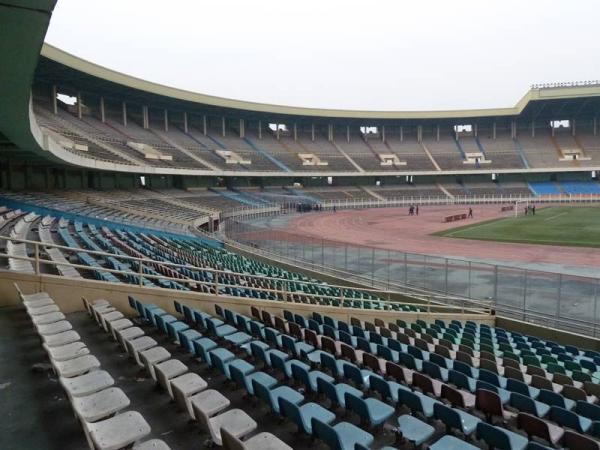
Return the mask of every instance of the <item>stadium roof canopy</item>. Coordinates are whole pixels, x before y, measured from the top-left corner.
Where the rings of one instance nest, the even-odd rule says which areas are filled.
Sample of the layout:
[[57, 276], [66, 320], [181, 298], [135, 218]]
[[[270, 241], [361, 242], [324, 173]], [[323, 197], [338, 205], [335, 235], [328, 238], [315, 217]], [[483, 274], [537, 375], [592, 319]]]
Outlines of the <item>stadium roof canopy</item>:
[[50, 153], [42, 150], [31, 129], [30, 106], [32, 86], [58, 85], [60, 92], [75, 95], [80, 92], [87, 98], [96, 96], [176, 111], [185, 111], [212, 116], [261, 120], [267, 123], [318, 123], [374, 126], [382, 124], [460, 124], [515, 119], [519, 122], [530, 122], [534, 120], [554, 120], [600, 116], [600, 84], [531, 88], [513, 107], [483, 109], [436, 111], [366, 111], [307, 108], [242, 101], [206, 95], [153, 83], [105, 68], [43, 43], [56, 0], [6, 0], [0, 4], [0, 56], [2, 63], [0, 80], [0, 155], [28, 159], [28, 163], [37, 160], [64, 163]]

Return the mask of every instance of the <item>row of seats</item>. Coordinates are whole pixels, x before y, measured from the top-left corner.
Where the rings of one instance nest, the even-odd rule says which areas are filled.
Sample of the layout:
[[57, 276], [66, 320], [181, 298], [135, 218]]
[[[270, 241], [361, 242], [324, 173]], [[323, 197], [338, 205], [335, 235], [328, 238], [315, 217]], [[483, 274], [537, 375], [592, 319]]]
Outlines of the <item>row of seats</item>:
[[[132, 324], [127, 327], [114, 327], [121, 321], [115, 313], [115, 309], [107, 305], [101, 309], [94, 308], [90, 311], [113, 339], [120, 340], [128, 353], [139, 366], [145, 368], [148, 373], [182, 410], [187, 411], [191, 419], [197, 421], [201, 427], [210, 434], [212, 441], [217, 445], [232, 449], [269, 449], [292, 450], [271, 433], [260, 433], [248, 438], [248, 435], [257, 428], [257, 423], [241, 409], [228, 409], [230, 401], [218, 391], [213, 389], [207, 389], [208, 385], [207, 381], [196, 373], [191, 371], [184, 363], [173, 357], [169, 351]], [[161, 316], [153, 315], [150, 323], [160, 331], [179, 342], [183, 338], [187, 343], [192, 339], [198, 338], [202, 335], [165, 313]]]
[[[46, 292], [24, 295], [17, 286], [18, 293], [30, 319], [43, 344], [43, 346], [73, 409], [75, 416], [80, 422], [91, 450], [121, 449], [132, 446], [136, 450], [147, 450], [151, 449], [168, 450], [168, 446], [159, 440], [140, 441], [151, 432], [150, 427], [141, 414], [135, 411], [125, 411], [130, 405], [130, 400], [120, 388], [114, 386], [114, 380], [109, 373], [101, 369], [99, 360], [90, 351], [56, 304]], [[106, 302], [100, 300], [93, 306], [99, 311], [106, 306]]]

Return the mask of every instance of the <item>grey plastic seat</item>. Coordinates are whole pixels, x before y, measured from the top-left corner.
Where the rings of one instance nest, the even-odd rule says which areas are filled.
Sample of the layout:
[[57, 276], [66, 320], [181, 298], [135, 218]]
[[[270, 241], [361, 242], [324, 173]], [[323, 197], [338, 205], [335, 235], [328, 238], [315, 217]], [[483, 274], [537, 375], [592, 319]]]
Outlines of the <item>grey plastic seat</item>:
[[188, 371], [188, 367], [178, 359], [171, 359], [158, 364], [154, 367], [158, 383], [164, 390], [168, 392], [171, 398], [174, 398], [170, 383], [170, 380], [181, 375], [182, 375]]
[[171, 358], [171, 353], [163, 347], [157, 346], [141, 352], [139, 353], [139, 357], [148, 372], [155, 381], [157, 381], [156, 375], [155, 371], [154, 366]]
[[114, 385], [114, 380], [109, 373], [103, 370], [96, 370], [86, 374], [71, 378], [58, 378], [61, 384], [69, 396], [70, 397], [77, 397], [86, 396], [107, 388]]
[[195, 409], [196, 417], [202, 428], [209, 432], [212, 440], [215, 444], [221, 446], [222, 444], [221, 429], [225, 427], [234, 437], [241, 438], [257, 428], [257, 424], [250, 416], [240, 409], [234, 409], [228, 410], [218, 415], [209, 418], [201, 409]]
[[130, 340], [126, 341], [126, 345], [129, 355], [133, 357], [136, 361], [139, 366], [143, 367], [143, 363], [141, 361], [139, 357], [139, 353], [141, 352], [157, 346], [157, 342], [149, 336], [144, 335], [135, 339]]
[[65, 320], [64, 314], [60, 312], [52, 312], [50, 313], [31, 317], [32, 322], [36, 325], [37, 330], [37, 326], [50, 324], [56, 322], [60, 321]]
[[144, 331], [141, 328], [133, 326], [135, 327], [130, 327], [123, 330], [115, 330], [116, 339], [123, 348], [123, 349], [128, 351], [127, 347], [126, 342], [140, 337], [144, 335]]
[[77, 341], [72, 343], [57, 347], [51, 347], [47, 348], [48, 356], [54, 361], [64, 361], [72, 359], [89, 354], [89, 350], [84, 343], [80, 341]]
[[67, 331], [72, 330], [72, 326], [69, 321], [63, 320], [65, 321], [60, 321], [45, 325], [39, 325], [37, 328], [38, 333], [42, 336], [48, 336], [53, 335]]
[[132, 447], [132, 450], [171, 450], [169, 446], [163, 441], [159, 439], [153, 439], [137, 444]]
[[201, 377], [197, 373], [189, 372], [170, 380], [170, 384], [174, 399], [181, 410], [187, 411], [193, 418], [193, 413], [190, 401], [190, 397], [204, 390], [208, 385], [206, 381]]
[[270, 433], [263, 432], [243, 441], [234, 436], [227, 430], [227, 429], [223, 428], [221, 430], [221, 435], [223, 443], [223, 448], [226, 450], [294, 450], [290, 447], [274, 435]]
[[92, 355], [86, 355], [63, 361], [55, 361], [53, 364], [59, 376], [67, 378], [77, 377], [100, 367], [100, 363], [96, 357]]
[[130, 403], [129, 399], [121, 389], [115, 387], [111, 387], [86, 396], [73, 398], [72, 405], [75, 411], [80, 418], [87, 422], [94, 422], [108, 417], [128, 407]]
[[197, 416], [196, 410], [201, 410], [206, 416], [210, 417], [226, 409], [230, 404], [230, 400], [218, 391], [209, 389], [194, 395], [189, 398], [189, 402], [192, 412], [191, 417], [195, 419]]
[[149, 425], [139, 412], [133, 411], [129, 411], [95, 423], [85, 423], [92, 441], [98, 450], [117, 450], [128, 446], [148, 435], [151, 430]]

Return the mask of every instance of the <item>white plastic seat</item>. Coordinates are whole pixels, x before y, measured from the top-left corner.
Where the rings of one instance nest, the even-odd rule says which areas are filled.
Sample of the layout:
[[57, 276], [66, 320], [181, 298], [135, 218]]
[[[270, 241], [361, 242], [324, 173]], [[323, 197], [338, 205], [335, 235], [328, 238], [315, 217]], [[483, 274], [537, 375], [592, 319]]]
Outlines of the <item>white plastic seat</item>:
[[204, 414], [201, 410], [196, 410], [196, 417], [202, 427], [210, 433], [212, 441], [218, 446], [222, 446], [221, 428], [226, 428], [235, 438], [241, 438], [257, 428], [257, 423], [246, 413], [240, 409], [232, 409], [210, 418]]
[[104, 314], [100, 314], [101, 325], [107, 333], [108, 331], [109, 333], [108, 323], [114, 321], [119, 320], [124, 318], [124, 316], [121, 312], [117, 311], [111, 311], [111, 312]]
[[134, 445], [132, 450], [170, 450], [170, 448], [164, 441], [157, 439], [151, 439], [153, 440], [146, 441], [142, 443]]
[[117, 340], [117, 337], [116, 332], [128, 328], [133, 327], [133, 321], [132, 323], [129, 319], [124, 318], [110, 322], [108, 322], [108, 330], [111, 334], [114, 340]]
[[230, 400], [218, 391], [212, 389], [208, 389], [196, 394], [189, 398], [189, 402], [192, 408], [192, 417], [194, 420], [197, 416], [196, 410], [201, 410], [206, 416], [210, 417], [226, 409], [230, 404]]
[[102, 390], [114, 385], [114, 380], [109, 373], [103, 370], [96, 370], [80, 376], [71, 378], [59, 378], [60, 383], [71, 398], [76, 397], [86, 396]]
[[89, 350], [84, 343], [80, 341], [77, 341], [72, 343], [57, 347], [51, 347], [47, 349], [48, 354], [51, 359], [56, 362], [69, 360], [72, 359], [89, 354]]
[[100, 367], [100, 363], [96, 357], [92, 355], [86, 355], [64, 361], [53, 361], [53, 365], [56, 371], [61, 377], [70, 378], [84, 374]]
[[95, 449], [102, 450], [117, 450], [128, 446], [148, 435], [151, 430], [149, 425], [139, 412], [133, 411], [129, 411], [95, 423], [85, 423]]
[[132, 327], [122, 330], [114, 330], [117, 337], [117, 340], [124, 350], [128, 350], [126, 344], [127, 341], [135, 339], [144, 335], [144, 331], [138, 327]]
[[22, 299], [24, 304], [28, 304], [49, 299], [51, 299], [51, 297], [48, 293], [44, 292], [38, 292], [40, 293], [25, 294], [21, 294]]
[[221, 432], [223, 443], [223, 447], [229, 450], [294, 450], [274, 435], [266, 432], [260, 433], [248, 439], [243, 441], [231, 435], [226, 429], [222, 429]]
[[32, 322], [37, 326], [49, 324], [60, 321], [65, 320], [64, 314], [60, 312], [52, 312], [50, 313], [31, 317]]
[[52, 335], [47, 336], [43, 336], [44, 344], [45, 347], [56, 347], [65, 345], [70, 343], [75, 342], [80, 340], [80, 336], [77, 332], [73, 330], [69, 330], [64, 332]]
[[64, 321], [55, 322], [50, 324], [44, 325], [39, 325], [37, 328], [38, 333], [42, 336], [47, 336], [57, 334], [62, 332], [71, 330], [72, 326], [69, 321], [63, 320]]
[[153, 379], [157, 381], [156, 375], [154, 367], [155, 365], [166, 361], [171, 358], [171, 353], [161, 346], [157, 346], [144, 351], [139, 353], [140, 359], [148, 372]]
[[193, 417], [192, 409], [189, 398], [207, 388], [208, 384], [200, 375], [192, 372], [189, 372], [170, 380], [171, 391], [173, 392], [173, 396], [180, 409], [186, 411]]
[[173, 395], [169, 381], [173, 378], [180, 376], [188, 371], [188, 367], [183, 363], [179, 360], [175, 359], [171, 359], [155, 365], [156, 378], [160, 386], [168, 392], [171, 398], [173, 398]]
[[38, 316], [55, 312], [60, 312], [60, 308], [58, 306], [54, 304], [50, 304], [50, 305], [32, 308], [28, 308], [28, 314], [31, 316]]
[[156, 346], [157, 342], [153, 339], [145, 335], [132, 340], [126, 341], [126, 344], [129, 355], [133, 357], [136, 361], [139, 366], [143, 366], [139, 358], [139, 354], [140, 352], [151, 348]]
[[96, 422], [112, 415], [124, 409], [130, 405], [130, 400], [120, 388], [112, 387], [94, 393], [87, 396], [73, 398], [72, 403], [74, 410], [80, 418], [87, 422]]

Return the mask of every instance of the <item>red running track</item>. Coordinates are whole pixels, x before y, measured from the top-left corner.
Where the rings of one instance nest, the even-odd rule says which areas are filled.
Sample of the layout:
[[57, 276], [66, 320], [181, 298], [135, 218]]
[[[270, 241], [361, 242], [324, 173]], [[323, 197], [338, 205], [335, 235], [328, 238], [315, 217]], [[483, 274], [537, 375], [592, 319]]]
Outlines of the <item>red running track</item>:
[[472, 258], [533, 263], [546, 263], [579, 266], [600, 267], [600, 249], [594, 248], [568, 247], [483, 241], [431, 236], [434, 232], [478, 222], [513, 215], [512, 211], [500, 213], [500, 205], [473, 205], [474, 218], [457, 222], [441, 223], [444, 216], [468, 212], [468, 207], [449, 205], [443, 206], [420, 207], [419, 216], [408, 216], [408, 208], [389, 208], [328, 212], [307, 213], [291, 220], [283, 230], [302, 235], [339, 241], [347, 243], [408, 252], [460, 258]]

